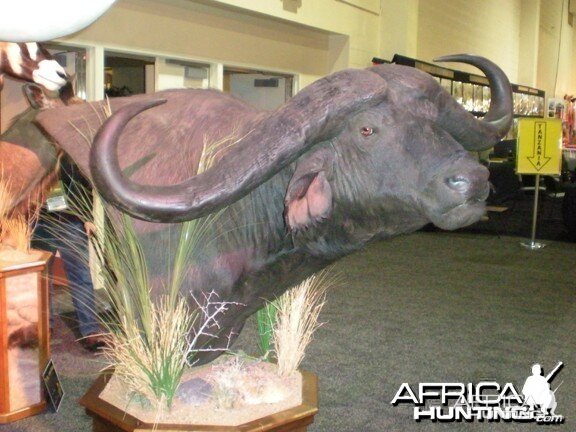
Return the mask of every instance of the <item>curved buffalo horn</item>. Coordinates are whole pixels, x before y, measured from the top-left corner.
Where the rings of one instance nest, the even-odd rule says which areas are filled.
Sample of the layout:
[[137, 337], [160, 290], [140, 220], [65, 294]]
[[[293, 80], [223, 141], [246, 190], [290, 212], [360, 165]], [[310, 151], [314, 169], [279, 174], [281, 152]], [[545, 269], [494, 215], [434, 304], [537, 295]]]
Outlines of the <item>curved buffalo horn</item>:
[[238, 200], [296, 159], [315, 144], [335, 136], [344, 126], [343, 118], [352, 113], [381, 103], [386, 96], [386, 83], [378, 76], [366, 70], [344, 70], [317, 81], [300, 92], [279, 109], [254, 124], [251, 131], [210, 169], [180, 184], [168, 186], [145, 186], [133, 183], [122, 174], [117, 153], [118, 141], [124, 127], [135, 115], [164, 102], [160, 101], [136, 102], [120, 109], [104, 123], [95, 137], [90, 156], [90, 167], [95, 186], [107, 201], [136, 218], [154, 222], [180, 222], [197, 218], [215, 211]]
[[493, 147], [508, 131], [513, 121], [513, 101], [510, 83], [503, 71], [494, 63], [483, 57], [465, 54], [458, 54], [438, 58], [433, 61], [440, 62], [459, 62], [473, 65], [482, 71], [488, 79], [491, 92], [491, 101], [489, 111], [480, 122], [466, 111], [450, 96], [443, 91], [437, 102], [439, 112], [438, 123], [456, 139], [469, 151], [481, 151]]

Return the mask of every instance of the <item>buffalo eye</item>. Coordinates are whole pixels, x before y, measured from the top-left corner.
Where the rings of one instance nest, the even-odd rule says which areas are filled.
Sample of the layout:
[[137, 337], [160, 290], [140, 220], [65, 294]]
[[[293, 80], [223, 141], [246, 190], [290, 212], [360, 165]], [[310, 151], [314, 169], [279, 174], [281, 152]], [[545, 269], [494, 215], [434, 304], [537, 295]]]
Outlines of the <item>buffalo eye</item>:
[[374, 129], [370, 127], [365, 126], [361, 128], [360, 133], [365, 137], [371, 136], [374, 133]]

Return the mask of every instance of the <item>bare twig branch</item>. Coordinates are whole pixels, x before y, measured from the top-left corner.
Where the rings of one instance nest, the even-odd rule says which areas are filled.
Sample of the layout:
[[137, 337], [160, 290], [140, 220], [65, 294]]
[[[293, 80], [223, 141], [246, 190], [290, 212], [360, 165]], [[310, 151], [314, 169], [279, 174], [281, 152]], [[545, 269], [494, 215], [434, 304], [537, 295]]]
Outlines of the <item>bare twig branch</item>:
[[[192, 331], [192, 337], [188, 339], [188, 349], [186, 353], [187, 362], [190, 366], [195, 363], [194, 358], [196, 353], [205, 352], [217, 352], [229, 350], [232, 340], [233, 332], [223, 335], [221, 334], [221, 326], [218, 319], [232, 307], [237, 306], [244, 306], [246, 305], [238, 302], [218, 301], [219, 295], [213, 290], [208, 293], [202, 293], [203, 301], [200, 301], [197, 296], [191, 293], [191, 297], [197, 308], [197, 318], [202, 320], [200, 326]], [[226, 344], [218, 348], [210, 347], [206, 348], [198, 346], [198, 342], [202, 338], [218, 339], [222, 337], [226, 337]]]

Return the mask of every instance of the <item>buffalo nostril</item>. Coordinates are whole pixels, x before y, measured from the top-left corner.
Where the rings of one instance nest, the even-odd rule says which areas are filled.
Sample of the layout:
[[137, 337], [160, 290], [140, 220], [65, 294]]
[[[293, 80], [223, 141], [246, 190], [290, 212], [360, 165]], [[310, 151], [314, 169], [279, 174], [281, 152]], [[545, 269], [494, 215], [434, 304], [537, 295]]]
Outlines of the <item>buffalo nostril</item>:
[[67, 79], [68, 78], [67, 74], [63, 72], [58, 71], [56, 72], [58, 76], [64, 79]]
[[445, 181], [448, 187], [452, 189], [457, 191], [462, 192], [466, 191], [469, 187], [470, 185], [470, 181], [468, 178], [461, 175], [457, 175], [446, 178]]

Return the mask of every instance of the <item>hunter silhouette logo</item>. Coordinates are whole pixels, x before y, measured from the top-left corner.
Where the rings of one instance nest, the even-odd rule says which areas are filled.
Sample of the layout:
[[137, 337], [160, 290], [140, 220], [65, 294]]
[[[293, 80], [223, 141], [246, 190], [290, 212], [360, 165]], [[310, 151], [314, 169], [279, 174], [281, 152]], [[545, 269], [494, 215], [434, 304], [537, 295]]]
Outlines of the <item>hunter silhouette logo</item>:
[[542, 376], [542, 368], [540, 364], [534, 364], [532, 367], [532, 375], [526, 379], [526, 381], [522, 389], [522, 393], [525, 399], [525, 404], [529, 406], [531, 410], [536, 410], [538, 407], [543, 415], [555, 415], [555, 411], [557, 404], [555, 396], [556, 391], [562, 383], [560, 383], [552, 392], [550, 383], [563, 366], [563, 362], [559, 362], [557, 365], [546, 377]]
[[532, 366], [532, 375], [527, 378], [520, 394], [512, 383], [501, 385], [494, 381], [483, 381], [476, 383], [419, 383], [415, 390], [406, 382], [401, 385], [390, 403], [395, 406], [401, 404], [410, 403], [414, 405], [414, 419], [419, 422], [423, 420], [430, 420], [434, 422], [475, 421], [507, 421], [534, 422], [540, 424], [556, 424], [564, 422], [564, 417], [555, 413], [557, 405], [556, 393], [562, 382], [552, 391], [550, 383], [564, 366], [560, 361], [553, 370], [545, 376], [542, 375], [542, 368], [539, 363]]

